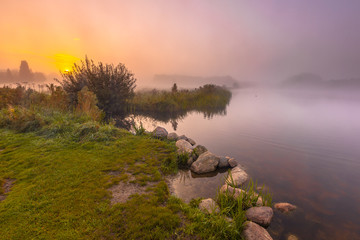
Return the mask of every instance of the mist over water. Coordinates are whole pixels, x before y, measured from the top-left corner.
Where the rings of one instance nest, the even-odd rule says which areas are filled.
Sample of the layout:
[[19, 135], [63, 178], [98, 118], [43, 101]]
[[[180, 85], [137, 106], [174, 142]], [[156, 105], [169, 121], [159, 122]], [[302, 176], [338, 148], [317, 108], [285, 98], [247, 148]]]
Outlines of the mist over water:
[[[267, 185], [273, 194], [273, 202], [286, 201], [299, 206], [298, 210], [293, 215], [276, 215], [268, 231], [276, 238], [286, 239], [287, 234], [292, 233], [303, 239], [360, 239], [359, 205], [360, 197], [360, 134], [360, 98], [347, 98], [345, 93], [335, 96], [330, 92], [299, 91], [258, 89], [233, 90], [233, 97], [226, 111], [226, 115], [215, 115], [209, 119], [198, 113], [190, 114], [178, 122], [176, 132], [190, 137], [216, 154], [235, 157], [257, 183]], [[207, 175], [197, 175], [186, 171], [180, 173], [173, 182], [173, 192], [187, 201], [194, 197], [214, 197], [217, 190], [224, 182], [225, 171]], [[166, 127], [171, 133], [172, 124], [141, 119], [144, 125], [150, 131], [157, 125]]]

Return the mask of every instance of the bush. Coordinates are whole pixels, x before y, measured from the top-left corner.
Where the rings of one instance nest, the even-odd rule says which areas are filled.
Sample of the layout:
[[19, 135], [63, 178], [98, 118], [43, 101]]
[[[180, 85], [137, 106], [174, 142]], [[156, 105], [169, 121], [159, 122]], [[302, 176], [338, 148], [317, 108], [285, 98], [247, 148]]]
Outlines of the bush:
[[70, 72], [61, 73], [63, 80], [61, 81], [57, 80], [62, 86], [64, 90], [68, 95], [73, 106], [76, 106], [78, 102], [78, 92], [82, 90], [86, 85], [89, 90], [95, 94], [98, 100], [98, 107], [108, 113], [123, 113], [128, 108], [128, 104], [134, 93], [135, 84], [136, 80], [133, 73], [132, 73], [121, 63], [116, 66], [109, 64], [104, 64], [100, 61], [97, 65], [86, 57], [84, 61], [81, 61], [81, 65], [74, 64]]
[[25, 108], [19, 107], [10, 107], [10, 105], [7, 109], [5, 108], [0, 111], [0, 128], [7, 128], [12, 129], [18, 132], [28, 132], [35, 131], [39, 129], [46, 124], [46, 122], [43, 117], [37, 112], [33, 110], [29, 110]]
[[86, 86], [79, 92], [78, 93], [78, 103], [76, 107], [76, 112], [80, 114], [84, 114], [90, 117], [92, 120], [97, 121], [101, 121], [103, 118], [103, 113], [97, 106], [97, 99], [94, 93], [89, 91], [87, 87]]

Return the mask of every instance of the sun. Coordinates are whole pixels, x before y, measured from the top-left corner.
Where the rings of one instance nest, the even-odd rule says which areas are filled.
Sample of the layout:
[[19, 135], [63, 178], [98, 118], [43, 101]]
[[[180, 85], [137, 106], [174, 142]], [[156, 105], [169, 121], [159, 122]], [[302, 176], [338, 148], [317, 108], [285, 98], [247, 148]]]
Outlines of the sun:
[[74, 64], [75, 63], [80, 60], [80, 59], [74, 56], [66, 54], [56, 54], [51, 57], [54, 61], [54, 63], [56, 67], [60, 72], [65, 73], [71, 72], [71, 70]]

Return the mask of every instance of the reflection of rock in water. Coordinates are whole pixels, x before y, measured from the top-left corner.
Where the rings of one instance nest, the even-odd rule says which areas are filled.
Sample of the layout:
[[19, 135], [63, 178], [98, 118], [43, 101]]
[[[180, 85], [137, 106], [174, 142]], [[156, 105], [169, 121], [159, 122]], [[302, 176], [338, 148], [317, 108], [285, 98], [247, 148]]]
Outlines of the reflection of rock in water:
[[182, 199], [186, 202], [189, 202], [191, 199], [200, 197], [207, 198], [213, 198], [215, 197], [220, 186], [224, 184], [227, 173], [226, 169], [221, 169], [210, 173], [202, 174], [197, 174], [193, 173], [189, 170], [180, 170], [176, 176], [170, 177], [169, 181], [170, 183], [169, 185], [171, 193]]
[[190, 171], [191, 173], [191, 177], [194, 178], [207, 178], [214, 177], [220, 173], [224, 173], [228, 171], [229, 170], [225, 168], [221, 168], [215, 171], [210, 172], [201, 174], [193, 173], [195, 172]]

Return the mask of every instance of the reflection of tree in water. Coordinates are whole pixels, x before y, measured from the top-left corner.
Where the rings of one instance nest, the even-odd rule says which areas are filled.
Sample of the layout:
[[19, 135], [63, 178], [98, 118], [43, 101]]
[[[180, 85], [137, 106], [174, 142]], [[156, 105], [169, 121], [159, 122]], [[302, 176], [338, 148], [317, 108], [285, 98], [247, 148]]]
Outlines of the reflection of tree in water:
[[227, 113], [226, 108], [229, 103], [230, 99], [229, 101], [220, 106], [203, 107], [195, 109], [172, 111], [171, 110], [163, 111], [151, 110], [147, 111], [133, 110], [129, 112], [125, 115], [121, 115], [111, 116], [115, 121], [117, 126], [124, 128], [129, 130], [133, 124], [139, 125], [144, 122], [152, 124], [153, 127], [155, 127], [161, 122], [165, 124], [170, 123], [174, 131], [176, 131], [178, 127], [179, 121], [183, 120], [188, 114], [194, 113], [202, 113], [205, 119], [212, 119], [215, 115], [225, 116]]

